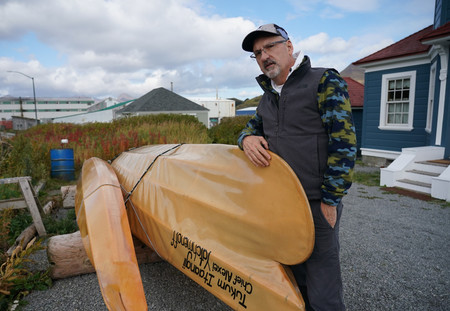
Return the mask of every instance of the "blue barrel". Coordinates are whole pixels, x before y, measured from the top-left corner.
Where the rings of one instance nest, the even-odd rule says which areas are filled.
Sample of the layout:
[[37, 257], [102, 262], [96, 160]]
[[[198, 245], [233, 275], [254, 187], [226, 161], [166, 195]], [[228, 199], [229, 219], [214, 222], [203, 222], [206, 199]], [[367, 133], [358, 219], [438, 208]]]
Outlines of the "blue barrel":
[[74, 154], [73, 149], [66, 148], [68, 149], [50, 149], [51, 163], [51, 177], [66, 180], [75, 180], [74, 158]]

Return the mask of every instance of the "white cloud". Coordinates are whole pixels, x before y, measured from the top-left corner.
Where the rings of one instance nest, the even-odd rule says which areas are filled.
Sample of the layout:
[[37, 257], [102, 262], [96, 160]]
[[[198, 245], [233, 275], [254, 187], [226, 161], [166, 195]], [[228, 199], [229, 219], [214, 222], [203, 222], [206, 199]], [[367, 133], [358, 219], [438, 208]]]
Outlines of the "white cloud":
[[[0, 8], [0, 48], [14, 41], [22, 43], [14, 45], [4, 57], [0, 57], [0, 95], [30, 94], [30, 81], [18, 75], [7, 74], [5, 70], [17, 70], [35, 77], [37, 96], [116, 96], [121, 93], [140, 96], [156, 87], [169, 87], [173, 81], [175, 91], [186, 95], [215, 94], [216, 88], [230, 93], [234, 90], [234, 97], [262, 94], [254, 79], [260, 72], [256, 63], [248, 58], [248, 54], [241, 50], [242, 39], [247, 33], [274, 16], [283, 16], [295, 46], [310, 56], [314, 66], [328, 66], [341, 70], [351, 63], [393, 42], [394, 32], [408, 35], [418, 30], [415, 23], [424, 24], [425, 15], [415, 15], [411, 18], [404, 14], [395, 15], [387, 20], [364, 24], [357, 30], [348, 31], [348, 24], [357, 24], [362, 16], [371, 16], [368, 11], [386, 7], [387, 13], [399, 11], [399, 4], [392, 4], [387, 0], [344, 0], [338, 1], [324, 0], [286, 1], [282, 15], [276, 15], [276, 10], [261, 13], [257, 20], [250, 21], [239, 16], [242, 11], [220, 15], [211, 12], [210, 3], [216, 0], [92, 0], [88, 2], [80, 0], [21, 0], [1, 0]], [[411, 0], [419, 6], [421, 0]], [[23, 48], [23, 52], [17, 52], [17, 48]]]
[[[152, 87], [167, 86], [170, 80], [179, 80], [181, 76], [188, 81], [176, 83], [188, 90], [191, 84], [200, 84], [205, 83], [218, 84], [224, 80], [220, 74], [205, 75], [206, 71], [214, 72], [214, 67], [208, 64], [213, 60], [237, 60], [243, 55], [240, 46], [242, 38], [255, 27], [253, 23], [240, 17], [228, 18], [200, 15], [201, 6], [199, 2], [167, 0], [114, 0], [110, 1], [94, 0], [88, 4], [84, 1], [40, 0], [42, 1], [10, 1], [0, 5], [0, 40], [18, 38], [31, 31], [35, 34], [39, 40], [65, 56], [67, 63], [57, 68], [39, 69], [41, 88], [48, 84], [50, 93], [50, 84], [57, 90], [66, 83], [70, 83], [72, 92], [82, 92], [87, 95], [102, 93], [115, 92], [118, 86], [131, 88], [125, 92], [148, 92]], [[128, 82], [132, 74], [136, 72], [146, 72], [146, 76], [134, 77], [133, 83]], [[11, 59], [10, 68], [26, 67], [29, 73], [31, 69], [24, 64], [19, 66]], [[196, 68], [190, 71], [194, 63]], [[242, 73], [234, 72], [235, 76]]]
[[[33, 30], [41, 41], [69, 55], [69, 59], [76, 65], [92, 66], [92, 62], [101, 63], [103, 67], [111, 66], [116, 67], [118, 62], [128, 63], [130, 58], [132, 67], [145, 65], [150, 68], [161, 66], [174, 66], [199, 59], [212, 58], [226, 58], [238, 55], [240, 40], [255, 25], [239, 17], [233, 18], [205, 17], [198, 14], [190, 8], [181, 6], [180, 2], [172, 0], [140, 0], [90, 1], [88, 6], [84, 1], [41, 0], [28, 2], [8, 3], [0, 13], [0, 18], [3, 22], [0, 31], [0, 37], [5, 37], [11, 34], [19, 35]], [[134, 60], [138, 57], [144, 64]]]
[[330, 38], [330, 36], [326, 33], [322, 32], [315, 35], [309, 37], [303, 40], [296, 44], [299, 48], [305, 51], [316, 53], [332, 53], [346, 51], [349, 47], [352, 41], [347, 41], [342, 38], [338, 37], [334, 38]]
[[393, 43], [393, 41], [385, 38], [378, 34], [367, 34], [363, 36], [353, 37], [346, 39], [339, 37], [330, 37], [329, 34], [322, 32], [294, 43], [295, 48], [302, 51], [306, 54], [310, 56], [311, 60], [313, 66], [317, 66], [332, 67], [338, 70], [342, 70], [350, 64]]

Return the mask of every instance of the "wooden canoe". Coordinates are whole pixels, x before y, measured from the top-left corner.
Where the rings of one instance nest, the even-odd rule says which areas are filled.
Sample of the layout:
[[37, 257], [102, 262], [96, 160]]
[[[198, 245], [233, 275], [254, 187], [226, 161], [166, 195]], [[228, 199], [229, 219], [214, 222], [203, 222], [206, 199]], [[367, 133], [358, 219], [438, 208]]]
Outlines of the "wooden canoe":
[[[314, 242], [314, 228], [311, 214], [305, 194], [295, 174], [283, 160], [273, 153], [270, 167], [264, 168], [254, 167], [236, 146], [224, 145], [158, 145], [145, 147], [123, 153], [111, 163], [118, 180], [124, 190], [129, 224], [133, 234], [156, 251], [159, 255], [207, 290], [236, 310], [304, 310], [304, 302], [287, 266], [302, 262], [310, 256]], [[82, 175], [82, 184], [91, 182]], [[105, 209], [109, 209], [112, 203], [109, 199]], [[116, 240], [116, 244], [122, 245], [124, 241]], [[90, 240], [98, 239], [90, 233]], [[95, 252], [92, 241], [90, 251]], [[102, 264], [97, 260], [96, 269]], [[102, 205], [100, 198], [95, 204]]]
[[75, 208], [79, 227], [84, 247], [91, 262], [95, 268], [103, 298], [109, 310], [148, 310], [134, 248], [129, 224], [121, 189], [115, 173], [108, 163], [98, 158], [91, 158], [83, 163], [82, 174], [77, 186], [75, 201]]

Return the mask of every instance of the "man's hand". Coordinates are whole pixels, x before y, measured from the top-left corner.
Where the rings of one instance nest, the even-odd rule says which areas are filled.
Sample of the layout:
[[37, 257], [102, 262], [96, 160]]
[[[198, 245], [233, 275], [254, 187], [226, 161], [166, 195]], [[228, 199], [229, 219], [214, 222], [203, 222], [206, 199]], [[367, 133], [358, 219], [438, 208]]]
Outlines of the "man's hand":
[[255, 166], [261, 167], [265, 167], [269, 166], [271, 158], [270, 154], [267, 152], [268, 148], [268, 144], [266, 140], [261, 136], [255, 136], [251, 135], [244, 138], [242, 143], [244, 152], [246, 155]]
[[332, 228], [334, 228], [337, 220], [337, 210], [336, 206], [334, 206], [328, 205], [322, 202], [321, 203], [321, 209], [324, 216]]

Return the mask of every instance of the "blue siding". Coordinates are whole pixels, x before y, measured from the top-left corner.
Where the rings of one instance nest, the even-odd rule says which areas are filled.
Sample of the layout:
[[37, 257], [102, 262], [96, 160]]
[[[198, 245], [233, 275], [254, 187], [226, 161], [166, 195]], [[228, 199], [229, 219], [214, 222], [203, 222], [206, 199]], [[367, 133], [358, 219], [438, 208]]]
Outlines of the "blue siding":
[[[375, 72], [370, 72], [365, 74], [365, 92], [364, 96], [365, 100], [363, 114], [362, 142], [361, 147], [365, 148], [395, 151], [401, 151], [402, 148], [422, 146], [426, 145], [429, 140], [429, 136], [425, 130], [428, 100], [430, 64], [400, 68]], [[416, 71], [416, 81], [415, 98], [413, 122], [413, 131], [407, 131], [379, 130], [379, 128], [382, 75], [387, 74], [407, 71]]]
[[[444, 129], [442, 135], [442, 146], [445, 147], [445, 158], [450, 158], [450, 106], [449, 97], [447, 97], [445, 105], [444, 121], [443, 126]], [[447, 92], [450, 91], [447, 87]]]
[[357, 143], [357, 148], [358, 154], [360, 151], [362, 138], [362, 134], [363, 114], [363, 109], [361, 108], [352, 108], [352, 115], [355, 128]]
[[434, 29], [435, 29], [443, 25], [450, 20], [450, 1], [446, 0], [436, 0], [435, 5], [434, 25]]

